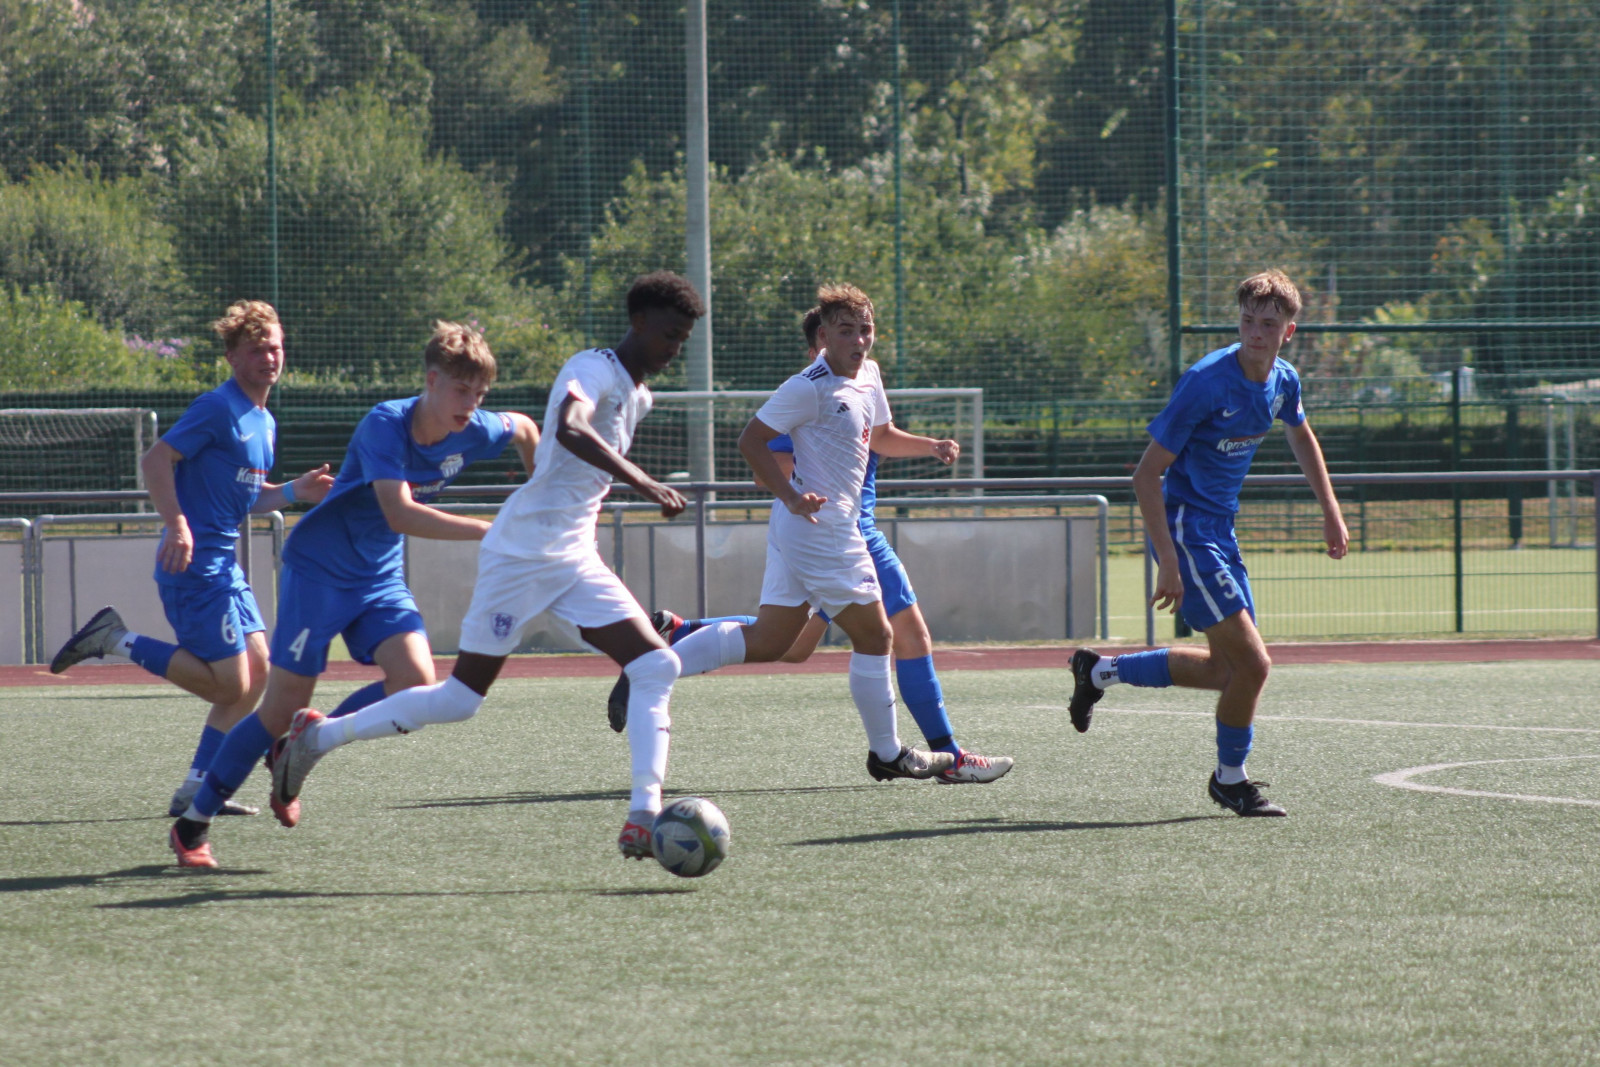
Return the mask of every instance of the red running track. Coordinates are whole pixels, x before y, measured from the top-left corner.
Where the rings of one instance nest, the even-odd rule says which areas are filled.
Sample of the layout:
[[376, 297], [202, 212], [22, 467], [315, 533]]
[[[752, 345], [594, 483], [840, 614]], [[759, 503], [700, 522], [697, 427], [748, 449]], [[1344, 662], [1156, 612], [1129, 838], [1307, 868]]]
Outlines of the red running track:
[[[1306, 664], [1432, 662], [1498, 662], [1502, 661], [1600, 659], [1600, 640], [1522, 640], [1287, 643], [1268, 644], [1275, 665]], [[1074, 645], [1009, 647], [995, 646], [937, 648], [936, 663], [941, 671], [1046, 668], [1066, 669]], [[0, 687], [162, 684], [161, 680], [130, 663], [103, 664], [85, 663], [60, 676], [50, 674], [45, 666], [0, 666]], [[610, 660], [590, 653], [511, 656], [500, 677], [528, 678], [611, 677], [618, 671]], [[824, 649], [802, 664], [752, 664], [723, 668], [724, 674], [793, 674], [846, 673], [849, 652]], [[367, 681], [380, 677], [377, 668], [348, 662], [331, 663], [321, 678], [331, 681]], [[436, 659], [438, 677], [446, 677], [454, 661], [450, 656]], [[1146, 646], [1098, 647], [1104, 653], [1136, 651]]]

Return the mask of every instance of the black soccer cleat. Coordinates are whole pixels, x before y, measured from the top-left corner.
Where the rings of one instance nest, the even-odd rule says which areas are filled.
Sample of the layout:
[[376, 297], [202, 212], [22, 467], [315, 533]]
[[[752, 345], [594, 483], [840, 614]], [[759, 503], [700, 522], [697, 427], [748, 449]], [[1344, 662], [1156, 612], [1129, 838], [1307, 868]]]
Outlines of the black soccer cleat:
[[628, 704], [631, 687], [627, 673], [621, 672], [607, 699], [607, 709], [608, 723], [613, 731], [620, 733], [626, 729], [628, 714]]
[[1209, 780], [1208, 792], [1211, 799], [1242, 817], [1282, 817], [1288, 815], [1285, 809], [1267, 800], [1258, 790], [1269, 783], [1247, 780], [1231, 785], [1220, 784], [1214, 771]]
[[652, 612], [649, 617], [652, 625], [664, 640], [672, 644], [672, 634], [685, 622], [683, 618], [670, 611], [662, 609]]
[[940, 751], [928, 752], [902, 745], [900, 752], [894, 760], [884, 761], [869, 749], [867, 760], [867, 769], [872, 778], [879, 781], [886, 781], [897, 778], [928, 779], [951, 770], [955, 763], [955, 757], [949, 753]]
[[1071, 656], [1070, 669], [1075, 681], [1074, 689], [1069, 702], [1069, 712], [1072, 724], [1079, 733], [1085, 732], [1090, 728], [1093, 706], [1104, 696], [1104, 690], [1094, 684], [1091, 673], [1102, 657], [1091, 649], [1081, 647]]

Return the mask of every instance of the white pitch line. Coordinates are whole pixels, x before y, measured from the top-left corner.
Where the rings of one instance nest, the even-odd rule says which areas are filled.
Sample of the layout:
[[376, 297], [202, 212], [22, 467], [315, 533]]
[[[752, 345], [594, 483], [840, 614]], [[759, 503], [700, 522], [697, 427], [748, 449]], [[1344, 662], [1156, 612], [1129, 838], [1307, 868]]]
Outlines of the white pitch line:
[[[1565, 728], [1551, 727], [1374, 720], [1349, 718], [1270, 715], [1257, 715], [1256, 722], [1299, 723], [1310, 723], [1417, 728], [1501, 731], [1528, 733], [1580, 734], [1600, 734], [1600, 728]], [[1135, 708], [1097, 708], [1095, 713], [1110, 712], [1121, 714], [1212, 718], [1214, 713], [1207, 711], [1188, 711]], [[1064, 705], [1032, 705], [1027, 710], [1062, 711]]]
[[1600, 807], [1600, 800], [1506, 793], [1427, 785], [1411, 781], [1412, 777], [1437, 771], [1484, 765], [1561, 760], [1600, 759], [1600, 755], [1575, 755], [1526, 758], [1484, 760], [1437, 764], [1416, 767], [1374, 776], [1374, 782], [1396, 788], [1461, 796], [1516, 800], [1581, 806]]

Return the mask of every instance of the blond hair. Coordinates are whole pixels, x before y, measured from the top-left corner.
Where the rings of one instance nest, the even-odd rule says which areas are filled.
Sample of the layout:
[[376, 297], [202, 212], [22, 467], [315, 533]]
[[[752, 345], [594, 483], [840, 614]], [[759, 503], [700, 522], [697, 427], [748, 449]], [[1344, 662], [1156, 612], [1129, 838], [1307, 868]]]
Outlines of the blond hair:
[[457, 380], [493, 384], [497, 376], [497, 364], [490, 348], [480, 332], [467, 325], [444, 321], [435, 321], [433, 333], [424, 351], [425, 370], [437, 369]]
[[817, 311], [822, 322], [833, 323], [843, 314], [852, 314], [858, 317], [873, 317], [874, 307], [869, 297], [858, 287], [848, 284], [831, 284], [820, 286], [817, 291]]
[[1298, 289], [1284, 272], [1272, 268], [1250, 276], [1239, 283], [1236, 292], [1237, 301], [1241, 308], [1260, 301], [1270, 302], [1291, 322], [1303, 307]]
[[278, 314], [273, 306], [263, 301], [255, 300], [244, 300], [233, 303], [221, 318], [212, 323], [212, 330], [221, 340], [227, 351], [231, 352], [247, 341], [252, 343], [262, 341], [272, 326], [281, 326]]

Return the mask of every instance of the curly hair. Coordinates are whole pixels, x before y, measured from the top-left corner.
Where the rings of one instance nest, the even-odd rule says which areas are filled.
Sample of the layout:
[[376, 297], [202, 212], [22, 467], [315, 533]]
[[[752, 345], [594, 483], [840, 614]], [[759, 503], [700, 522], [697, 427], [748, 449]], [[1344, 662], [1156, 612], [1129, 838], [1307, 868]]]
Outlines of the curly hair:
[[226, 350], [231, 352], [245, 342], [257, 342], [264, 338], [272, 326], [281, 326], [278, 314], [271, 304], [257, 300], [242, 300], [231, 305], [223, 316], [211, 324], [213, 332], [220, 338]]
[[689, 318], [697, 320], [706, 314], [706, 309], [699, 293], [688, 279], [671, 271], [660, 270], [638, 276], [630, 286], [626, 299], [626, 309], [629, 316], [656, 308], [670, 308]]
[[870, 298], [858, 287], [848, 284], [827, 284], [819, 287], [817, 291], [817, 309], [821, 321], [829, 323], [836, 321], [840, 315], [848, 313], [861, 317], [871, 318], [874, 314], [874, 305]]

